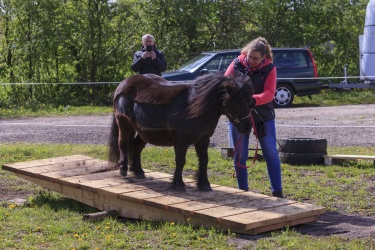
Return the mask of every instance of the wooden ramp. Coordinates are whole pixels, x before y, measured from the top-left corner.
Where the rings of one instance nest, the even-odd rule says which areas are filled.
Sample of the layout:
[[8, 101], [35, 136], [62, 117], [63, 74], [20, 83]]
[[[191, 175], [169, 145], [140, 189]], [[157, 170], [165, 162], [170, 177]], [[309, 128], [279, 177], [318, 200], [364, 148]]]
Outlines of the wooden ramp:
[[319, 215], [325, 212], [326, 208], [286, 199], [281, 199], [260, 194], [212, 184], [213, 191], [207, 192], [197, 190], [194, 181], [190, 179], [185, 179], [187, 192], [177, 192], [168, 188], [172, 175], [151, 171], [146, 171], [146, 179], [140, 180], [133, 176], [121, 177], [117, 171], [110, 168], [108, 162], [81, 155], [68, 156], [2, 165], [3, 170], [14, 172], [17, 176], [81, 202], [104, 211], [115, 210], [123, 217], [138, 219], [147, 219], [161, 221], [168, 221], [216, 228], [244, 234], [256, 234], [295, 225], [316, 221]]

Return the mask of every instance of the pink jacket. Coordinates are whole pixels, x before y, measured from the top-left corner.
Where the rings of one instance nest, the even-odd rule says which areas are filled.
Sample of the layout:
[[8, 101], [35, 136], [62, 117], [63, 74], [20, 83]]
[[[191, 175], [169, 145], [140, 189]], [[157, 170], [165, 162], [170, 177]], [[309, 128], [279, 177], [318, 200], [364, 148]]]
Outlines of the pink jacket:
[[[269, 74], [266, 80], [265, 81], [264, 90], [262, 93], [258, 94], [254, 94], [253, 97], [254, 98], [256, 102], [256, 106], [268, 103], [272, 101], [274, 97], [276, 89], [276, 84], [277, 76], [276, 67], [274, 67]], [[265, 59], [257, 68], [250, 68], [249, 64], [246, 61], [246, 54], [242, 54], [238, 56], [238, 58], [243, 66], [247, 68], [250, 76], [251, 72], [255, 70], [266, 66], [270, 63], [272, 63], [273, 62], [269, 59]], [[234, 62], [232, 62], [227, 69], [224, 75], [229, 76], [233, 75], [234, 71]], [[255, 82], [253, 82], [253, 85], [258, 84]]]

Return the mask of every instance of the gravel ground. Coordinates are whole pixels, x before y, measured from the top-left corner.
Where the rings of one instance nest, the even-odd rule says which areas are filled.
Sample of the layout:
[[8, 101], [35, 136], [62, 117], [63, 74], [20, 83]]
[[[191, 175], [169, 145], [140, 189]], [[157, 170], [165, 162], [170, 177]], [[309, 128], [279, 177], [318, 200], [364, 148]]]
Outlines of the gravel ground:
[[[369, 105], [352, 105], [336, 107], [313, 107], [276, 109], [277, 138], [326, 138], [329, 146], [349, 147], [354, 146], [375, 146], [375, 104]], [[106, 144], [111, 120], [110, 114], [100, 116], [86, 116], [78, 117], [74, 116], [4, 119], [0, 119], [0, 143], [22, 142], [35, 143], [61, 143], [84, 144]], [[350, 215], [334, 212], [328, 212], [320, 216], [320, 221], [297, 226], [293, 229], [303, 234], [318, 237], [330, 236], [334, 235], [349, 238], [375, 237], [375, 216], [369, 217], [358, 215]], [[211, 145], [218, 148], [227, 146], [227, 119], [222, 116], [214, 135], [211, 139]], [[248, 245], [250, 241], [269, 236], [265, 235], [250, 236], [246, 235], [239, 235], [232, 243], [237, 245], [239, 249]], [[3, 189], [0, 184], [0, 196], [4, 196], [16, 198], [25, 198], [29, 194], [25, 189], [25, 193], [16, 191], [12, 195], [7, 188]]]
[[[308, 107], [298, 108], [276, 109], [277, 138], [316, 138], [327, 139], [328, 146], [339, 146], [343, 147], [358, 146], [375, 146], [375, 104], [369, 105], [352, 105], [333, 107]], [[111, 119], [111, 115], [102, 115], [100, 116], [77, 116], [47, 117], [4, 119], [0, 120], [0, 143], [15, 142], [44, 143], [100, 144], [106, 144], [110, 127]], [[227, 119], [223, 116], [220, 120], [211, 141], [211, 145], [215, 147], [227, 147]], [[252, 135], [251, 142], [256, 142]]]

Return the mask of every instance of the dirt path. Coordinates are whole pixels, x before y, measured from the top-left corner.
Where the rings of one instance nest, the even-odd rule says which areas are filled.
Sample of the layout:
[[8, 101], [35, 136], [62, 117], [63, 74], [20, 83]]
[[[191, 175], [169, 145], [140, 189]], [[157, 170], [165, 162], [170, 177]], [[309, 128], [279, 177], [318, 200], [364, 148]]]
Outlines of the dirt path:
[[[280, 138], [320, 138], [327, 139], [328, 146], [340, 146], [344, 147], [353, 146], [375, 146], [375, 104], [370, 105], [353, 105], [334, 107], [313, 107], [278, 109], [276, 111], [277, 137]], [[0, 143], [13, 142], [48, 143], [96, 144], [106, 144], [109, 132], [111, 120], [111, 115], [103, 115], [101, 116], [80, 116], [48, 117], [5, 119], [0, 120]], [[227, 119], [223, 116], [220, 120], [214, 135], [211, 139], [211, 145], [215, 147], [227, 147]], [[256, 141], [252, 137], [251, 142]]]

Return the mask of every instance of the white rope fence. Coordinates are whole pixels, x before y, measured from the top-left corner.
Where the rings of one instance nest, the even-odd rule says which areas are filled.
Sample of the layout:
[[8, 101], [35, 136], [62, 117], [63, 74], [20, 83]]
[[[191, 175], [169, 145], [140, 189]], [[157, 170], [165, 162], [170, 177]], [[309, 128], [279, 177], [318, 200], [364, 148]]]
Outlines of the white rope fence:
[[93, 85], [110, 84], [118, 84], [121, 82], [77, 82], [55, 83], [32, 83], [27, 82], [23, 83], [0, 83], [0, 87], [2, 85], [44, 85], [48, 84], [63, 85]]
[[[71, 82], [61, 83], [63, 82], [55, 83], [31, 83], [27, 82], [23, 83], [6, 83], [0, 82], [0, 86], [5, 85], [43, 85], [47, 84], [64, 85], [91, 85], [112, 84], [118, 84], [121, 82]], [[324, 80], [343, 79], [359, 79], [364, 77], [362, 76], [346, 76], [348, 77], [342, 76], [344, 77], [319, 77], [299, 78], [276, 78], [279, 80]], [[366, 76], [367, 79], [371, 79], [370, 78], [375, 80], [375, 76]], [[173, 82], [178, 82], [176, 81], [170, 81]]]

